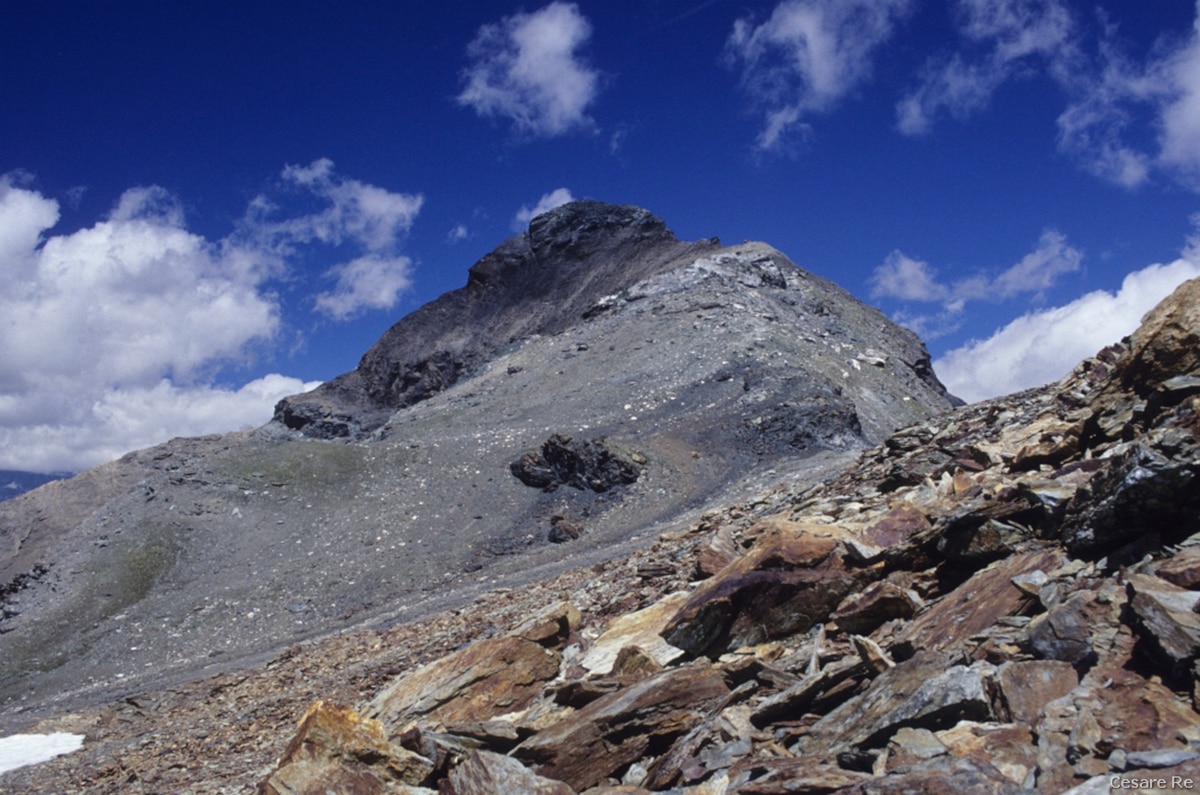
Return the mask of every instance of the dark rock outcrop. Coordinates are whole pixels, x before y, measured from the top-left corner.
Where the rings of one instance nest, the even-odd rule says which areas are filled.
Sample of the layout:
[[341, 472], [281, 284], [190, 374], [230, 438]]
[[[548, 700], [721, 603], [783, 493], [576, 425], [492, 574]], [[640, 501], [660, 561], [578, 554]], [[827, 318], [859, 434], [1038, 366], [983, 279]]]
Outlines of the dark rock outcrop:
[[628, 453], [609, 444], [602, 438], [580, 441], [561, 434], [554, 434], [538, 450], [526, 453], [510, 465], [511, 473], [526, 485], [552, 492], [563, 485], [599, 493], [636, 482], [646, 461], [644, 457], [636, 453]]

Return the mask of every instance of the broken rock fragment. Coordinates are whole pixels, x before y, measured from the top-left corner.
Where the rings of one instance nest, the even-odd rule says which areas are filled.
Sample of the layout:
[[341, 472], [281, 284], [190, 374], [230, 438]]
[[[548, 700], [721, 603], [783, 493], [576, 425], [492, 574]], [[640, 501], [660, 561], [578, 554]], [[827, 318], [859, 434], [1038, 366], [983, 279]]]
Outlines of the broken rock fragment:
[[727, 695], [729, 690], [719, 672], [708, 664], [692, 664], [668, 670], [599, 698], [528, 739], [513, 751], [513, 755], [530, 766], [540, 775], [566, 782], [578, 791], [596, 785], [644, 756], [662, 752], [673, 739], [691, 729], [711, 706]]
[[806, 630], [825, 619], [849, 593], [882, 576], [882, 568], [855, 568], [846, 563], [840, 538], [847, 535], [834, 526], [795, 524], [775, 527], [761, 536], [751, 551], [702, 584], [663, 630], [665, 641], [694, 655], [711, 654]]
[[318, 700], [304, 715], [295, 734], [274, 770], [258, 787], [259, 795], [307, 795], [329, 791], [373, 795], [394, 791], [391, 787], [401, 784], [416, 785], [428, 778], [434, 766], [431, 761], [390, 742], [383, 727], [378, 721], [363, 717], [349, 707]]
[[369, 706], [369, 714], [392, 727], [419, 716], [442, 722], [486, 720], [494, 716], [523, 709], [540, 693], [543, 683], [559, 674], [560, 655], [535, 642], [519, 637], [507, 636], [482, 640], [399, 678], [378, 694]]

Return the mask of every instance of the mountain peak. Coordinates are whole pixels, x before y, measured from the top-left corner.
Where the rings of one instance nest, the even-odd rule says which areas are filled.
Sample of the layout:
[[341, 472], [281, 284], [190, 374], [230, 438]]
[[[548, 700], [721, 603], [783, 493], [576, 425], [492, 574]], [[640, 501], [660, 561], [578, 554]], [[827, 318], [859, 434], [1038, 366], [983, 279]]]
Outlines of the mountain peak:
[[462, 379], [510, 342], [536, 334], [554, 334], [570, 326], [599, 298], [652, 275], [678, 266], [717, 246], [715, 242], [684, 243], [678, 240], [662, 219], [642, 208], [580, 199], [533, 218], [525, 232], [510, 238], [470, 267], [467, 285], [448, 293], [401, 319], [363, 356], [356, 370], [338, 377], [307, 394], [287, 398], [277, 405], [275, 418], [289, 428], [317, 438], [358, 437], [376, 429], [397, 409], [422, 401]]

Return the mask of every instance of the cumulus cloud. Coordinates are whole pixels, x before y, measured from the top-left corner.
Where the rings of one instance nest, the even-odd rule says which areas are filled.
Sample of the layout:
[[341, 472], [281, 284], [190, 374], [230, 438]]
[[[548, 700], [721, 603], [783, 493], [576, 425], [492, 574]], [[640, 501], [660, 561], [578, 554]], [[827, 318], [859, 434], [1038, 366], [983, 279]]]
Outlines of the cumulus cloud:
[[512, 226], [514, 230], [521, 231], [525, 229], [533, 218], [575, 200], [569, 189], [563, 187], [543, 195], [533, 207], [522, 206], [515, 215]]
[[287, 182], [303, 188], [329, 204], [321, 211], [267, 226], [273, 231], [297, 242], [317, 241], [338, 246], [347, 240], [374, 254], [394, 251], [411, 227], [423, 204], [423, 196], [397, 193], [336, 174], [332, 160], [322, 158], [307, 166], [290, 165], [283, 170], [282, 177]]
[[463, 75], [466, 86], [457, 98], [460, 104], [473, 109], [482, 116], [508, 118], [523, 135], [554, 137], [574, 130], [591, 128], [594, 124], [586, 112], [599, 92], [600, 76], [578, 52], [591, 37], [591, 25], [574, 3], [554, 2], [533, 13], [520, 13], [481, 27], [468, 48], [469, 65]]
[[748, 16], [737, 21], [726, 43], [726, 55], [733, 66], [741, 68], [743, 87], [765, 115], [765, 124], [756, 144], [763, 150], [779, 149], [792, 129], [803, 129], [806, 116], [827, 111], [871, 75], [873, 51], [890, 37], [897, 22], [909, 12], [912, 0], [785, 0], [776, 6], [768, 19], [756, 25]]
[[1002, 300], [1030, 294], [1039, 295], [1055, 285], [1060, 277], [1080, 270], [1083, 253], [1069, 244], [1064, 234], [1052, 229], [1043, 232], [1035, 248], [1018, 262], [992, 277], [978, 274], [947, 283], [939, 281], [936, 269], [924, 261], [914, 259], [897, 250], [892, 252], [873, 273], [870, 280], [872, 298], [892, 298], [910, 302], [941, 303], [947, 312], [960, 312], [968, 301], [983, 300]]
[[331, 160], [322, 158], [306, 166], [289, 165], [281, 172], [283, 183], [322, 203], [321, 210], [279, 219], [277, 207], [265, 197], [255, 199], [238, 234], [230, 238], [257, 251], [270, 251], [282, 259], [294, 254], [299, 247], [317, 242], [340, 250], [349, 248], [361, 254], [326, 270], [323, 276], [335, 283], [331, 289], [316, 294], [313, 309], [335, 320], [345, 320], [370, 310], [390, 309], [411, 285], [412, 260], [398, 252], [424, 202], [423, 195], [398, 193], [338, 175]]
[[411, 286], [411, 260], [406, 257], [386, 257], [368, 255], [334, 267], [326, 275], [336, 278], [337, 283], [333, 290], [320, 293], [315, 298], [316, 310], [336, 320], [344, 320], [364, 310], [389, 308], [395, 305], [399, 295]]
[[984, 340], [973, 340], [935, 360], [934, 367], [939, 377], [951, 392], [971, 402], [1014, 392], [1053, 381], [1067, 374], [1081, 360], [1134, 331], [1145, 314], [1183, 282], [1200, 276], [1200, 250], [1193, 244], [1182, 257], [1168, 264], [1155, 264], [1128, 275], [1116, 293], [1104, 291], [1091, 292], [1065, 305], [1028, 313], [1011, 322]]
[[239, 387], [217, 386], [211, 380], [225, 365], [245, 363], [274, 343], [282, 327], [281, 307], [271, 284], [287, 274], [291, 256], [309, 242], [346, 243], [365, 253], [330, 270], [336, 286], [316, 298], [316, 309], [339, 319], [362, 309], [390, 307], [408, 283], [408, 260], [393, 253], [419, 208], [420, 200], [335, 176], [328, 161], [286, 170], [283, 177], [321, 205], [316, 212], [278, 220], [265, 199], [256, 200], [243, 223], [228, 237], [214, 242], [187, 230], [180, 202], [161, 187], [137, 187], [123, 193], [106, 219], [72, 232], [52, 233], [59, 220], [59, 205], [13, 175], [0, 177], [0, 275], [6, 286], [0, 301], [0, 467], [44, 471], [78, 470], [173, 436], [221, 431], [266, 422], [277, 399], [315, 386], [276, 373]]

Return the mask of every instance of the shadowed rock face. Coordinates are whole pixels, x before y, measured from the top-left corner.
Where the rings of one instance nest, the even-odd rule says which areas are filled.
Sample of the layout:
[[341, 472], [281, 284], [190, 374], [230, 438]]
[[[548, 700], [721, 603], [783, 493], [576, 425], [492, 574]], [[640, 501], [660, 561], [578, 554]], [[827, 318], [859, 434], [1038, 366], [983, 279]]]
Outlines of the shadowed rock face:
[[313, 392], [282, 401], [275, 421], [256, 431], [170, 442], [0, 504], [0, 586], [21, 579], [19, 592], [6, 593], [0, 625], [0, 700], [56, 694], [105, 693], [246, 662], [294, 641], [366, 622], [390, 622], [470, 599], [480, 591], [627, 554], [663, 528], [689, 522], [703, 510], [782, 479], [816, 480], [863, 447], [950, 408], [952, 402], [930, 371], [928, 352], [915, 336], [764, 244], [682, 243], [654, 215], [636, 208], [579, 201], [546, 214], [473, 266], [467, 284], [402, 319], [363, 357], [360, 367]]

